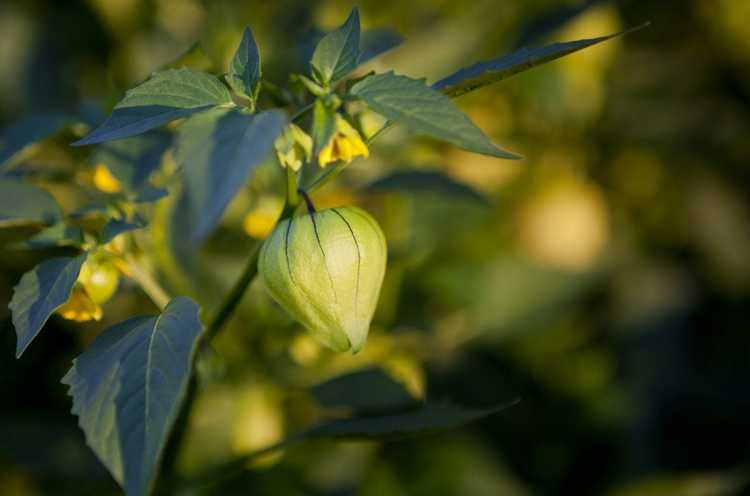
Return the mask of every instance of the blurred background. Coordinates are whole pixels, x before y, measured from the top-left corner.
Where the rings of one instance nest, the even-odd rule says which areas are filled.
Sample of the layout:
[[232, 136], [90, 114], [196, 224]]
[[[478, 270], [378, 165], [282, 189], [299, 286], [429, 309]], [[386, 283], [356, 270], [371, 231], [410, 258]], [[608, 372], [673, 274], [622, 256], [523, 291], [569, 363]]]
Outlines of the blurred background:
[[[743, 0], [519, 0], [459, 2], [444, 0], [361, 0], [363, 29], [394, 28], [406, 41], [362, 70], [388, 70], [434, 81], [469, 63], [496, 57], [518, 47], [604, 35], [651, 20], [649, 28], [578, 53], [455, 100], [497, 144], [526, 157], [518, 162], [496, 160], [410, 136], [397, 127], [374, 145], [370, 159], [352, 164], [337, 181], [314, 194], [317, 207], [355, 203], [369, 210], [383, 226], [390, 244], [388, 273], [369, 341], [359, 356], [338, 355], [319, 348], [254, 285], [213, 353], [201, 362], [200, 401], [179, 466], [186, 474], [269, 445], [329, 414], [310, 392], [311, 386], [346, 372], [375, 366], [416, 396], [481, 407], [521, 397], [521, 404], [461, 429], [397, 443], [313, 441], [254, 460], [245, 472], [209, 488], [187, 490], [183, 494], [354, 495], [674, 495], [701, 496], [750, 494], [750, 18], [750, 2]], [[252, 27], [264, 58], [264, 76], [279, 84], [301, 65], [317, 32], [340, 25], [353, 4], [347, 1], [107, 0], [5, 0], [0, 7], [0, 130], [26, 116], [87, 106], [106, 112], [124, 92], [154, 71], [174, 63], [223, 72], [247, 23]], [[60, 379], [71, 362], [102, 329], [130, 315], [155, 311], [138, 290], [125, 283], [99, 323], [81, 325], [53, 318], [20, 361], [13, 358], [15, 336], [3, 305], [0, 371], [0, 486], [4, 495], [118, 495], [118, 488], [85, 446]], [[153, 206], [153, 234], [139, 233], [166, 285], [175, 293], [191, 294], [211, 309], [238, 275], [253, 239], [265, 236], [284, 199], [277, 165], [269, 164], [233, 203], [220, 229], [199, 252], [194, 274], [187, 278], [162, 255], [166, 199]], [[78, 187], [93, 170], [87, 151], [68, 147], [75, 128], [24, 151], [23, 159], [50, 173], [38, 180], [68, 212], [86, 203]], [[6, 246], [0, 252], [0, 291], [7, 302], [20, 275], [56, 251], [18, 251]], [[453, 180], [450, 187], [396, 192], [379, 181], [392, 172], [440, 172]], [[179, 57], [198, 41], [204, 53]]]

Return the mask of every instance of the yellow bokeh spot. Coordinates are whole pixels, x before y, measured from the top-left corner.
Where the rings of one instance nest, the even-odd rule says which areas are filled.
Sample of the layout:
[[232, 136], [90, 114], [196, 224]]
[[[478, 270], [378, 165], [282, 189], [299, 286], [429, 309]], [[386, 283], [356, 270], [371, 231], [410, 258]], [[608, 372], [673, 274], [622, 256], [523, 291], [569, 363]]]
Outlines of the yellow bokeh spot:
[[76, 283], [70, 298], [64, 305], [57, 309], [57, 313], [66, 319], [78, 322], [84, 322], [94, 320], [100, 320], [102, 317], [102, 310], [100, 306], [95, 303], [88, 295], [82, 285]]
[[[260, 386], [248, 389], [240, 393], [237, 405], [237, 412], [233, 426], [232, 449], [235, 454], [241, 455], [266, 448], [280, 441], [285, 434], [280, 394], [272, 389]], [[277, 450], [252, 459], [250, 465], [256, 467], [264, 467], [273, 464], [283, 455], [283, 451]]]
[[277, 221], [283, 206], [277, 197], [263, 196], [258, 201], [257, 205], [247, 214], [243, 220], [243, 230], [252, 237], [258, 239], [265, 239], [272, 231]]
[[321, 150], [318, 157], [319, 166], [323, 167], [332, 162], [339, 160], [349, 163], [354, 158], [358, 156], [369, 157], [369, 150], [359, 134], [344, 118], [337, 114], [335, 117], [336, 122], [335, 126], [335, 130], [328, 142]]
[[118, 193], [122, 191], [122, 185], [109, 170], [104, 164], [96, 164], [93, 177], [93, 182], [96, 188], [106, 193]]
[[312, 337], [307, 334], [298, 334], [291, 342], [289, 346], [289, 353], [294, 361], [303, 366], [307, 366], [312, 364], [319, 358], [321, 351], [320, 345]]
[[525, 253], [536, 262], [566, 270], [579, 271], [587, 269], [601, 253], [609, 237], [609, 223], [607, 206], [602, 194], [595, 185], [571, 180], [564, 181], [550, 186], [529, 201], [521, 212], [520, 243]]

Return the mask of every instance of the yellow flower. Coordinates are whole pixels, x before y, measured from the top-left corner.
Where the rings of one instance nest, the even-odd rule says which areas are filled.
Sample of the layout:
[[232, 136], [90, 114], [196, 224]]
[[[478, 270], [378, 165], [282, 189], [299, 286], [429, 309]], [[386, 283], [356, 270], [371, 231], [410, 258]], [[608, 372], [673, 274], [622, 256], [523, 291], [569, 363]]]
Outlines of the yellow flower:
[[305, 162], [309, 161], [312, 150], [312, 138], [300, 128], [292, 122], [275, 141], [274, 144], [277, 156], [280, 163], [283, 168], [289, 166], [293, 171], [298, 171]]
[[106, 193], [118, 193], [122, 191], [122, 186], [118, 180], [105, 165], [100, 163], [95, 166], [93, 178], [93, 182], [96, 188]]
[[329, 141], [321, 150], [318, 157], [319, 166], [324, 167], [329, 163], [342, 160], [348, 163], [356, 156], [361, 156], [365, 157], [369, 156], [369, 151], [367, 146], [362, 139], [359, 133], [342, 117], [338, 113], [335, 116], [335, 130]]
[[110, 254], [100, 252], [90, 256], [81, 268], [79, 275], [70, 297], [66, 303], [56, 311], [64, 318], [81, 322], [101, 319], [103, 313], [100, 305], [110, 300], [117, 290], [120, 276], [115, 260]]
[[83, 285], [76, 283], [70, 298], [64, 305], [60, 307], [57, 311], [63, 318], [80, 322], [84, 322], [92, 320], [100, 320], [102, 317], [102, 308], [90, 298]]

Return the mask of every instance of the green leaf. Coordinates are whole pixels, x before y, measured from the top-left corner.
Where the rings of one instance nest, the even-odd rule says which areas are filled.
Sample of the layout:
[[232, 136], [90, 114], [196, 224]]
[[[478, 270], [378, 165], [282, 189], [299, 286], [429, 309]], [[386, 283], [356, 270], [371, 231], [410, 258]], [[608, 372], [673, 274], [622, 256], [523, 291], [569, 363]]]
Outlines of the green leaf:
[[99, 241], [100, 243], [105, 244], [109, 242], [122, 233], [128, 232], [145, 227], [146, 223], [141, 218], [136, 218], [132, 223], [121, 219], [110, 219], [104, 226], [100, 234]]
[[389, 415], [359, 417], [336, 420], [314, 427], [303, 434], [305, 438], [366, 439], [394, 440], [433, 433], [458, 427], [491, 415], [518, 403], [518, 399], [507, 404], [495, 407], [483, 409], [468, 409], [449, 403], [428, 403], [417, 409], [407, 412]]
[[51, 113], [36, 115], [23, 118], [4, 130], [0, 148], [0, 164], [4, 164], [19, 152], [28, 146], [44, 139], [60, 131], [77, 120], [71, 115], [64, 113], [55, 112]]
[[432, 85], [433, 89], [438, 90], [451, 97], [457, 97], [485, 86], [499, 81], [542, 64], [546, 63], [591, 46], [608, 40], [646, 27], [648, 23], [635, 28], [618, 33], [591, 39], [587, 39], [553, 44], [533, 49], [524, 48], [503, 57], [490, 61], [477, 63], [469, 67], [464, 68]]
[[146, 187], [150, 176], [160, 166], [163, 155], [172, 143], [172, 135], [164, 131], [153, 131], [145, 134], [100, 145], [96, 148], [91, 161], [95, 164], [104, 164], [127, 192], [137, 192]]
[[427, 86], [423, 81], [395, 74], [391, 71], [386, 73], [372, 75], [355, 84], [351, 89], [351, 94], [361, 98], [376, 112], [391, 120], [401, 123], [417, 133], [424, 134], [443, 140], [470, 151], [502, 158], [517, 159], [521, 157], [497, 148], [467, 116], [457, 108], [449, 98]]
[[257, 92], [257, 88], [261, 78], [261, 67], [260, 56], [258, 48], [250, 28], [246, 27], [244, 31], [242, 40], [230, 63], [229, 72], [226, 78], [230, 86], [238, 95], [254, 100]]
[[399, 34], [389, 29], [373, 29], [362, 32], [361, 36], [360, 45], [361, 51], [358, 64], [361, 65], [400, 45], [405, 40]]
[[29, 248], [34, 249], [58, 246], [80, 246], [84, 241], [83, 232], [80, 227], [69, 225], [62, 221], [39, 232], [27, 240], [18, 244], [18, 248]]
[[274, 110], [252, 114], [235, 109], [216, 109], [189, 119], [179, 130], [175, 159], [183, 174], [185, 185], [181, 199], [182, 209], [179, 213], [188, 229], [188, 241], [194, 242], [204, 239], [219, 222], [226, 206], [248, 180], [254, 171], [273, 149], [273, 142], [280, 134], [287, 119], [283, 112]]
[[415, 170], [397, 170], [377, 179], [362, 188], [364, 192], [375, 193], [402, 192], [417, 192], [434, 193], [477, 202], [486, 205], [490, 204], [489, 199], [469, 186], [450, 177], [439, 171]]
[[46, 191], [24, 181], [7, 178], [0, 178], [0, 227], [24, 224], [54, 225], [62, 219], [62, 213], [55, 199]]
[[50, 316], [70, 298], [71, 292], [88, 254], [84, 253], [76, 257], [66, 257], [54, 258], [41, 263], [32, 270], [23, 275], [19, 283], [15, 286], [13, 296], [9, 305], [12, 315], [12, 320], [17, 336], [16, 357], [19, 358], [31, 342], [38, 334]]
[[415, 398], [398, 382], [380, 368], [367, 368], [336, 377], [313, 387], [310, 392], [321, 406], [325, 408], [346, 408], [358, 412], [379, 412], [403, 410], [416, 404]]
[[335, 112], [320, 99], [316, 99], [313, 108], [312, 128], [313, 150], [313, 156], [317, 157], [323, 147], [329, 142], [335, 131]]
[[109, 118], [101, 125], [87, 136], [72, 145], [79, 146], [125, 138], [139, 134], [179, 118], [183, 118], [218, 105], [228, 104], [232, 102], [230, 92], [219, 79], [211, 74], [185, 68], [172, 69], [156, 73], [146, 82], [128, 91], [123, 99], [115, 107]]
[[172, 300], [160, 316], [131, 318], [102, 332], [88, 350], [75, 359], [73, 365], [61, 382], [69, 386], [69, 393], [73, 400], [72, 413], [78, 416], [88, 444], [129, 496], [145, 496], [152, 490], [168, 436], [185, 396], [199, 339], [204, 330], [199, 318], [199, 308], [191, 299], [180, 297]]
[[313, 74], [318, 82], [326, 86], [333, 84], [347, 75], [357, 67], [360, 55], [360, 23], [358, 9], [354, 8], [345, 22], [339, 28], [323, 37], [316, 47], [311, 60]]

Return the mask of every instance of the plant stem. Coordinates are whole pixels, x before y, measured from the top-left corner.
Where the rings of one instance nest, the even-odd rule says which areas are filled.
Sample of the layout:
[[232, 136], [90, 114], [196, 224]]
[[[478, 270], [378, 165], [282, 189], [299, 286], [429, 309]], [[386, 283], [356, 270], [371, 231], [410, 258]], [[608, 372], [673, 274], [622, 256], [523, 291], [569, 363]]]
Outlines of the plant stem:
[[[252, 249], [242, 273], [219, 308], [210, 320], [206, 331], [201, 340], [201, 348], [209, 345], [217, 336], [234, 312], [250, 284], [257, 274], [259, 253], [263, 242], [258, 242]], [[193, 369], [185, 399], [179, 413], [165, 450], [164, 461], [162, 472], [174, 476], [176, 459], [184, 442], [190, 417], [194, 408], [197, 397], [197, 377], [195, 371], [195, 363], [199, 354], [195, 355]], [[292, 216], [301, 200], [297, 191], [297, 177], [295, 172], [287, 167], [287, 200], [280, 216], [279, 222]]]
[[260, 252], [261, 243], [259, 241], [252, 249], [248, 259], [240, 277], [236, 282], [218, 310], [214, 315], [210, 321], [206, 332], [203, 338], [205, 343], [210, 343], [215, 337], [235, 310], [250, 283], [251, 283], [257, 272], [258, 257]]
[[159, 309], [163, 310], [171, 299], [169, 295], [161, 286], [151, 274], [150, 272], [142, 268], [135, 259], [132, 254], [124, 254], [124, 259], [131, 276]]

